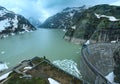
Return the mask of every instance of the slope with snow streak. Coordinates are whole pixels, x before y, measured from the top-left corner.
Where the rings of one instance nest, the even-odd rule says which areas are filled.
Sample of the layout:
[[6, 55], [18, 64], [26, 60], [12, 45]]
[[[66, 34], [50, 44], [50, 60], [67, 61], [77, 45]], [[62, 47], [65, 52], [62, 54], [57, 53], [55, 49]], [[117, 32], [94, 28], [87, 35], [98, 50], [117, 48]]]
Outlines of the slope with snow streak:
[[108, 18], [110, 22], [111, 21], [119, 21], [120, 19], [115, 18], [114, 16], [110, 16], [98, 14], [95, 13], [95, 16], [100, 19], [102, 17]]

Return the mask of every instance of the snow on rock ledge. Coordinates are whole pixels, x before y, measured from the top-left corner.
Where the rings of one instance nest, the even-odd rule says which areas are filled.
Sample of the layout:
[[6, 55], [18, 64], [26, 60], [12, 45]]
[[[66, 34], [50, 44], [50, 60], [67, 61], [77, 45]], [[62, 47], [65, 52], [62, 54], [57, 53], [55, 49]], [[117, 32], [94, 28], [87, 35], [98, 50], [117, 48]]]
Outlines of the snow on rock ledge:
[[108, 18], [110, 21], [119, 21], [120, 19], [115, 18], [114, 16], [110, 16], [98, 14], [95, 13], [95, 16], [99, 19], [102, 17]]
[[55, 80], [51, 78], [48, 78], [50, 84], [61, 84]]
[[2, 71], [6, 69], [8, 69], [8, 67], [6, 63], [0, 63], [0, 71]]
[[118, 84], [114, 82], [114, 73], [112, 72], [110, 73], [106, 76], [105, 77], [113, 84]]
[[28, 67], [24, 67], [24, 69], [28, 70], [33, 68], [30, 66], [26, 66]]
[[12, 71], [9, 72], [1, 76], [0, 77], [0, 81], [7, 78]]

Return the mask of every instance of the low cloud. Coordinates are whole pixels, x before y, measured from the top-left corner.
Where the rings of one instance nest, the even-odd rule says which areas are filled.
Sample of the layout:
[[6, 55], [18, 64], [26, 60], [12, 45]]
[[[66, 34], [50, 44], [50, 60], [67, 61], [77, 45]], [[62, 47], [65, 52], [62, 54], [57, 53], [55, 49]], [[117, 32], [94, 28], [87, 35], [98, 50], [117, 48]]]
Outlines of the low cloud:
[[38, 19], [42, 22], [47, 18], [60, 11], [67, 7], [76, 7], [84, 5], [90, 6], [98, 4], [105, 4], [115, 2], [119, 0], [108, 0], [110, 1], [106, 0], [0, 0], [0, 5], [10, 10], [15, 12], [16, 13], [20, 14], [26, 17], [27, 18], [32, 17], [36, 19]]

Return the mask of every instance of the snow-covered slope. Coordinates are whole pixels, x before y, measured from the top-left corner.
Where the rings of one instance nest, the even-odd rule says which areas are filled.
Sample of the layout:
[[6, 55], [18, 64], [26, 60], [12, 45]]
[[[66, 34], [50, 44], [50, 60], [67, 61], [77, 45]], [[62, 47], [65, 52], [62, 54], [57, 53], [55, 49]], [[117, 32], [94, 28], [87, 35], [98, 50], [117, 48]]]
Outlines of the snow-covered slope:
[[34, 26], [29, 23], [29, 21], [22, 16], [14, 13], [14, 12], [9, 11], [5, 8], [0, 6], [0, 35], [1, 39], [3, 37], [5, 37], [9, 35], [13, 35], [20, 32], [23, 32], [28, 31], [26, 32], [33, 30], [35, 30]]

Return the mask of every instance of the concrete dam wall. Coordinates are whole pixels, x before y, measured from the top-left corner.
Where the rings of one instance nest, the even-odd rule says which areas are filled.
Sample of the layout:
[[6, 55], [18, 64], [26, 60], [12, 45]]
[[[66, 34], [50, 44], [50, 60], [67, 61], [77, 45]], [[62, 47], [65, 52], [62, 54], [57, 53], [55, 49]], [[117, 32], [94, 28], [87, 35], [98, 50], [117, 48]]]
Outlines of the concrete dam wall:
[[80, 65], [81, 65], [80, 67], [81, 73], [83, 77], [83, 79], [87, 81], [91, 84], [112, 84], [104, 77], [109, 73], [113, 71], [115, 62], [114, 61], [113, 57], [113, 53], [118, 46], [120, 46], [120, 43], [98, 43], [94, 44], [90, 44], [82, 49], [82, 55], [80, 61]]

